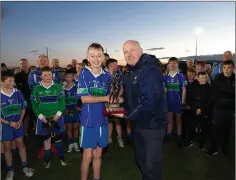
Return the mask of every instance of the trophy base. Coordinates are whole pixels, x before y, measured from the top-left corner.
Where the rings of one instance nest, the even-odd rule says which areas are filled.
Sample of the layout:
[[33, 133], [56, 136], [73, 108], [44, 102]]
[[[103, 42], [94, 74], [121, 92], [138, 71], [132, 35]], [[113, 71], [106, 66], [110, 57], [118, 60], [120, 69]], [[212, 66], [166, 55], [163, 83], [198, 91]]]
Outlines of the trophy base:
[[120, 114], [126, 114], [126, 112], [124, 108], [119, 106], [121, 105], [119, 104], [110, 104], [105, 108], [104, 115]]

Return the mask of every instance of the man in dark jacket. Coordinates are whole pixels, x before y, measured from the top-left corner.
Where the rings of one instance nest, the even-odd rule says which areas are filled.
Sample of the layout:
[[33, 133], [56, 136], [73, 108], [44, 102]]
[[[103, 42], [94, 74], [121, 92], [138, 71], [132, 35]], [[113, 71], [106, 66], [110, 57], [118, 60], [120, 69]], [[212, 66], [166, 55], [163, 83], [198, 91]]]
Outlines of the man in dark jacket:
[[229, 148], [230, 132], [232, 128], [232, 123], [235, 118], [235, 80], [234, 67], [234, 63], [232, 60], [228, 60], [223, 62], [223, 69], [222, 67], [223, 72], [216, 76], [215, 80], [213, 83], [212, 87], [213, 105], [213, 117], [211, 137], [211, 141], [210, 148], [206, 154], [207, 155], [216, 155], [218, 152], [218, 148], [220, 147], [223, 154], [227, 155], [228, 153]]
[[162, 145], [167, 123], [167, 105], [164, 87], [164, 78], [158, 67], [160, 65], [160, 61], [154, 56], [143, 54], [140, 44], [136, 41], [128, 40], [123, 46], [123, 50], [126, 61], [128, 65], [128, 70], [124, 77], [124, 105], [127, 112], [125, 118], [133, 121], [133, 126], [134, 144], [136, 160], [140, 168], [142, 175], [142, 180], [161, 180], [162, 162]]
[[19, 73], [15, 74], [15, 83], [18, 89], [22, 92], [24, 97], [27, 102], [27, 111], [26, 116], [24, 119], [24, 127], [25, 135], [27, 138], [28, 130], [28, 119], [27, 114], [29, 117], [29, 121], [30, 119], [32, 127], [34, 126], [36, 119], [36, 118], [32, 109], [30, 98], [31, 92], [30, 87], [29, 89], [28, 79], [30, 71], [30, 68], [29, 63], [27, 59], [22, 59], [20, 60], [21, 66], [21, 70]]

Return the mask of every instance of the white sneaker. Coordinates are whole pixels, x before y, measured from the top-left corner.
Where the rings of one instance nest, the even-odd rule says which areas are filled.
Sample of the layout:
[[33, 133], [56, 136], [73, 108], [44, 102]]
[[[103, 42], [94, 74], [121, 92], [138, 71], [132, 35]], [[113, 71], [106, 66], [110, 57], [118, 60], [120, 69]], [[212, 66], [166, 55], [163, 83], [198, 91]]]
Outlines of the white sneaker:
[[76, 152], [80, 152], [80, 149], [77, 143], [75, 142], [73, 145], [74, 149]]
[[118, 142], [119, 146], [123, 148], [124, 147], [124, 143], [122, 137], [117, 137]]
[[67, 164], [64, 160], [60, 160], [60, 162], [62, 166], [66, 166]]
[[67, 152], [69, 153], [72, 152], [74, 145], [73, 144], [69, 144]]
[[8, 171], [7, 175], [5, 179], [6, 180], [13, 180], [14, 172], [15, 171]]
[[34, 169], [26, 167], [24, 168], [23, 169], [24, 174], [25, 172], [25, 176], [30, 177], [32, 177], [34, 173]]
[[50, 161], [47, 163], [45, 162], [44, 164], [46, 169], [49, 169], [50, 167], [51, 162]]
[[112, 138], [110, 136], [108, 139], [108, 144], [111, 144], [112, 142]]

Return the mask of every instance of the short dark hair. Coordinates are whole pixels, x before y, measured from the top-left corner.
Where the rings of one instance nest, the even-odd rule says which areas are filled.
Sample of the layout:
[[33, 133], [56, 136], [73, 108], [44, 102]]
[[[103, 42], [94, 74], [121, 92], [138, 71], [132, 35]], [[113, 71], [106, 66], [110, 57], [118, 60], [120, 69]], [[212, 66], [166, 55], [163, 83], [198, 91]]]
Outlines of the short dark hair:
[[198, 61], [197, 60], [196, 65], [205, 66], [206, 65], [205, 61]]
[[187, 74], [188, 72], [191, 73], [196, 73], [195, 69], [191, 68], [187, 70]]
[[40, 74], [41, 76], [43, 72], [52, 72], [52, 69], [48, 66], [44, 67], [43, 66], [40, 70]]
[[72, 74], [74, 75], [74, 71], [72, 69], [68, 69], [66, 70], [65, 71], [65, 75]]
[[171, 57], [168, 61], [169, 62], [167, 63], [172, 62], [174, 61], [178, 63], [178, 61], [179, 61], [177, 57]]
[[104, 53], [104, 56], [106, 56], [110, 58], [109, 54], [108, 53]]
[[199, 72], [198, 74], [198, 78], [200, 75], [204, 75], [202, 76], [207, 75], [208, 75], [207, 72]]
[[7, 78], [11, 77], [14, 77], [14, 74], [10, 71], [5, 71], [7, 72], [3, 72], [1, 75], [1, 81], [4, 82]]
[[1, 63], [1, 67], [7, 67], [5, 63]]
[[223, 66], [226, 65], [233, 65], [231, 66], [235, 67], [234, 62], [233, 60], [225, 60], [227, 61], [223, 61]]
[[100, 51], [104, 52], [104, 50], [102, 46], [100, 46], [102, 45], [97, 43], [93, 43], [89, 45], [88, 50], [91, 49], [102, 50]]
[[105, 64], [106, 67], [108, 68], [111, 63], [117, 63], [119, 62], [115, 59], [111, 58], [107, 60]]
[[87, 59], [83, 59], [82, 62], [84, 65], [88, 66], [88, 60]]

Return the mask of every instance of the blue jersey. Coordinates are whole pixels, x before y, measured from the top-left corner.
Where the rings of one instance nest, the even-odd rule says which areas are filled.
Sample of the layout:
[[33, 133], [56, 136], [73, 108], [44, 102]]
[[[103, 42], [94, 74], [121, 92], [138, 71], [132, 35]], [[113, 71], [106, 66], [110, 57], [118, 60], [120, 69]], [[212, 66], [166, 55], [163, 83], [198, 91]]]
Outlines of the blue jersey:
[[[40, 68], [38, 68], [34, 71], [30, 72], [28, 80], [28, 83], [31, 90], [37, 85], [41, 82], [40, 72]], [[53, 81], [56, 83], [59, 83], [60, 81], [60, 79], [57, 72], [58, 71], [52, 70], [53, 77]]]
[[1, 90], [1, 118], [8, 121], [14, 122], [18, 122], [20, 119], [21, 111], [27, 107], [27, 104], [25, 100], [21, 91], [17, 90], [18, 89], [13, 89], [13, 91], [10, 95], [6, 94]]
[[77, 97], [76, 92], [77, 94], [77, 88], [76, 84], [72, 84], [74, 85], [69, 89], [66, 89], [64, 85], [64, 87], [66, 102], [66, 110], [76, 110], [77, 104]]
[[[187, 86], [187, 82], [185, 77], [182, 73], [178, 72], [173, 76], [173, 77], [169, 74], [165, 76], [165, 86], [167, 90], [167, 95], [168, 109], [176, 109], [174, 108], [170, 108], [173, 107], [179, 108], [182, 103], [182, 88]], [[173, 111], [168, 111], [171, 112]]]
[[[100, 74], [95, 76], [91, 71], [89, 68], [86, 68], [82, 69], [80, 74], [79, 76], [79, 80], [77, 92], [77, 97], [79, 98], [82, 96], [107, 96], [109, 92], [111, 75], [103, 70], [102, 69]], [[81, 126], [88, 127], [96, 127], [100, 126], [100, 127], [106, 124], [107, 124], [107, 119], [104, 115], [104, 113], [105, 103], [95, 103], [91, 104], [82, 104], [81, 117]]]

